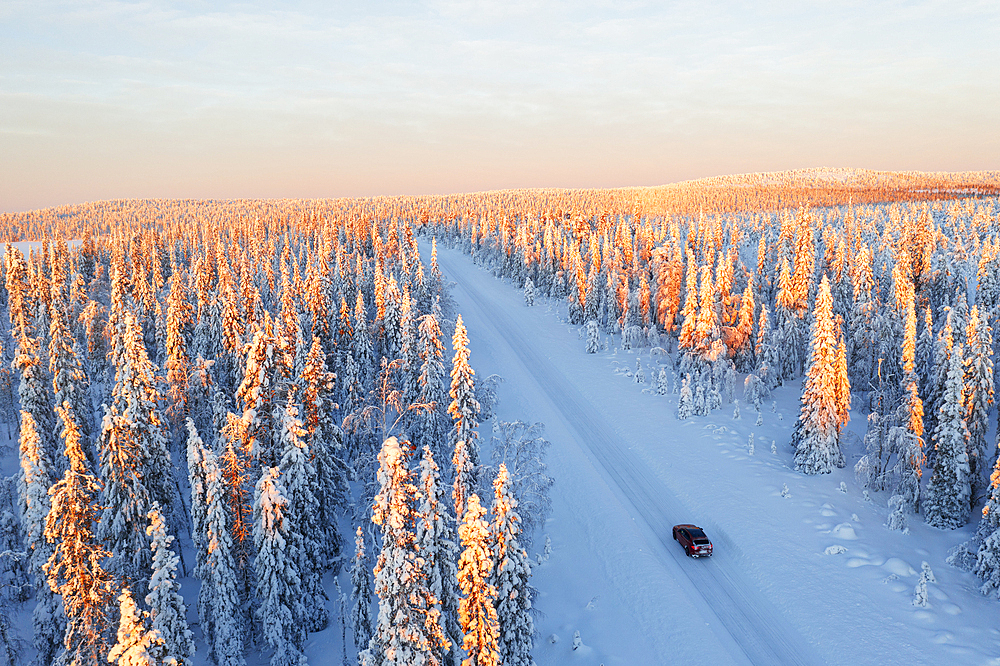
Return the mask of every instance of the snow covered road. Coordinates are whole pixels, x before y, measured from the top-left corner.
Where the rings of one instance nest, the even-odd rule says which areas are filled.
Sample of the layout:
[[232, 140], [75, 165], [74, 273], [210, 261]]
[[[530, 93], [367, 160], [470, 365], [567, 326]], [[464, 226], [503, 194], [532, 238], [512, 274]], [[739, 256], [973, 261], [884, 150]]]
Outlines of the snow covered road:
[[[491, 292], [498, 286], [493, 278], [473, 265], [469, 259], [454, 252], [441, 250], [437, 258], [445, 274], [458, 283], [453, 295], [466, 318], [474, 309], [478, 327], [486, 324], [494, 329], [496, 339], [503, 341], [544, 394], [560, 419], [567, 423], [573, 436], [618, 491], [633, 518], [641, 521], [658, 540], [658, 559], [688, 595], [700, 595], [702, 602], [693, 604], [734, 662], [761, 664], [817, 664], [823, 661], [777, 609], [742, 571], [740, 559], [723, 533], [711, 529], [709, 535], [717, 544], [716, 553], [712, 559], [696, 561], [688, 559], [670, 537], [672, 524], [699, 520], [676, 495], [625, 443], [601, 412], [555, 364], [536, 349], [530, 332], [503, 307], [498, 307]], [[573, 483], [573, 479], [560, 479], [558, 483]]]

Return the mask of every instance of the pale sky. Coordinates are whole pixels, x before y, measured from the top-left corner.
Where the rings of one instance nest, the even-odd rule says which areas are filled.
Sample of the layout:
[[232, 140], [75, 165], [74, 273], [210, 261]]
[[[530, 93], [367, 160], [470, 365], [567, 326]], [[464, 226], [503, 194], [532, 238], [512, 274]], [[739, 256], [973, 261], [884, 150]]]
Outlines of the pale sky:
[[0, 0], [0, 212], [111, 198], [315, 197], [442, 193], [518, 187], [605, 187], [660, 184], [711, 175], [819, 166], [930, 170], [1000, 169], [1000, 2], [923, 1], [625, 2], [432, 1], [428, 2], [145, 2]]

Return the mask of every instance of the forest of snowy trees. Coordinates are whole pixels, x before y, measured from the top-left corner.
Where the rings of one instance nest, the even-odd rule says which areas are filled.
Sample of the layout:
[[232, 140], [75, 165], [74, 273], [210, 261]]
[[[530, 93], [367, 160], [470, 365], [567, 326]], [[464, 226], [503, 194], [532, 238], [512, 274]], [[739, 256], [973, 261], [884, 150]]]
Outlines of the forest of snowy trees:
[[[25, 253], [8, 244], [0, 270], [0, 321], [4, 321], [0, 407], [20, 469], [0, 486], [0, 660], [43, 664], [190, 664], [196, 652], [220, 666], [241, 665], [252, 650], [277, 665], [302, 664], [308, 635], [339, 624], [346, 664], [532, 664], [534, 603], [529, 550], [549, 508], [540, 425], [494, 422], [488, 444], [478, 430], [493, 415], [498, 377], [482, 378], [472, 370], [467, 331], [436, 261], [436, 242], [461, 249], [495, 274], [524, 289], [525, 306], [559, 298], [593, 354], [613, 335], [623, 351], [656, 350], [660, 363], [651, 392], [678, 394], [677, 419], [719, 411], [743, 385], [742, 405], [758, 415], [781, 384], [801, 385], [801, 406], [789, 440], [797, 471], [820, 475], [847, 464], [843, 442], [851, 414], [867, 416], [864, 453], [853, 470], [866, 489], [892, 507], [887, 526], [900, 531], [917, 518], [946, 531], [980, 520], [974, 539], [956, 546], [951, 562], [980, 576], [984, 594], [1000, 595], [1000, 462], [990, 420], [994, 412], [996, 331], [1000, 321], [1000, 199], [983, 197], [951, 198], [921, 185], [902, 203], [873, 191], [849, 203], [846, 189], [815, 196], [812, 208], [781, 192], [740, 199], [724, 189], [677, 202], [627, 191], [492, 193], [463, 196], [307, 202], [109, 202], [2, 217], [0, 227], [49, 238]], [[198, 593], [182, 597], [180, 580], [194, 576]], [[31, 636], [22, 635], [14, 618], [30, 616]], [[416, 239], [422, 235], [431, 251], [425, 266]]]
[[[336, 622], [353, 641], [359, 664], [532, 664], [533, 594], [527, 547], [540, 517], [537, 494], [548, 489], [538, 435], [503, 440], [512, 460], [525, 452], [534, 460], [512, 476], [503, 462], [490, 468], [481, 458], [478, 426], [492, 414], [497, 377], [478, 379], [471, 366], [466, 330], [449, 297], [433, 248], [426, 268], [408, 220], [354, 218], [341, 225], [307, 218], [202, 226], [202, 234], [161, 233], [151, 225], [70, 247], [65, 239], [39, 243], [25, 254], [7, 245], [0, 296], [10, 333], [0, 397], [21, 470], [2, 485], [0, 564], [0, 663], [71, 664], [190, 664], [197, 650], [219, 666], [243, 665], [250, 651], [267, 654], [274, 666], [304, 665], [304, 639]], [[351, 583], [342, 600], [328, 598], [324, 580], [348, 570]], [[32, 636], [20, 637], [11, 619], [20, 609], [31, 610]], [[179, 577], [200, 580], [197, 595], [182, 598]], [[521, 491], [536, 514], [522, 522], [517, 505]], [[188, 606], [197, 607], [197, 627], [188, 626]], [[345, 643], [343, 660], [356, 661]]]
[[863, 453], [854, 470], [866, 489], [883, 492], [891, 509], [887, 527], [902, 531], [918, 514], [931, 526], [951, 530], [983, 517], [971, 542], [957, 544], [949, 561], [980, 576], [984, 593], [1000, 594], [1000, 441], [987, 441], [997, 384], [993, 361], [1000, 342], [993, 333], [1000, 324], [1000, 199], [989, 197], [934, 202], [787, 208], [776, 212], [687, 216], [600, 215], [586, 219], [575, 213], [452, 219], [434, 227], [439, 238], [462, 249], [497, 276], [523, 286], [527, 304], [543, 295], [567, 300], [570, 322], [586, 326], [587, 352], [597, 352], [600, 334], [617, 335], [622, 351], [665, 346], [655, 392], [666, 393], [668, 367], [678, 396], [677, 419], [706, 415], [732, 400], [738, 373], [744, 375], [744, 403], [760, 412], [771, 391], [786, 382], [801, 382], [800, 414], [791, 431], [795, 468], [805, 474], [824, 474], [846, 464], [841, 441], [853, 408], [868, 417]]

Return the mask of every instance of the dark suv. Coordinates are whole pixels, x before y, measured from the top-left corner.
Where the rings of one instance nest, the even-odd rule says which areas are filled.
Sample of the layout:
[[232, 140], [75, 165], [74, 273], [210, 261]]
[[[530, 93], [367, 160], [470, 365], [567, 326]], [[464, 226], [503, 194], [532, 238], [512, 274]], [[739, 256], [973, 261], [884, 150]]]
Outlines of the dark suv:
[[695, 557], [711, 556], [713, 551], [713, 545], [701, 528], [690, 524], [681, 524], [673, 527], [673, 538], [681, 544], [688, 556]]

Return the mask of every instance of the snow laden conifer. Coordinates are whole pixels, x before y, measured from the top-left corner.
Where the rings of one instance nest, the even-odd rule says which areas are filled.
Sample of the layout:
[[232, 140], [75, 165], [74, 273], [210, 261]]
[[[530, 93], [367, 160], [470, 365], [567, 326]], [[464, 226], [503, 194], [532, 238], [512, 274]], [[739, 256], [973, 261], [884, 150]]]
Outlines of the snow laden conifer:
[[103, 512], [97, 535], [111, 550], [114, 556], [111, 561], [114, 572], [123, 578], [126, 584], [137, 589], [144, 589], [148, 580], [151, 553], [145, 531], [147, 513], [156, 501], [170, 517], [175, 494], [164, 423], [157, 404], [161, 397], [156, 387], [155, 368], [149, 360], [142, 337], [142, 330], [134, 314], [127, 312], [123, 320], [113, 395], [115, 403], [105, 411], [100, 438], [101, 472], [105, 485], [102, 495]]
[[64, 631], [58, 600], [44, 578], [43, 567], [52, 554], [53, 548], [45, 537], [46, 521], [50, 508], [49, 489], [52, 485], [51, 467], [31, 413], [22, 409], [19, 452], [21, 471], [19, 487], [21, 511], [21, 522], [25, 545], [29, 553], [28, 572], [35, 581], [35, 597], [36, 603], [32, 618], [33, 642], [36, 649], [38, 663], [46, 666], [52, 662], [61, 644]]
[[756, 367], [755, 374], [761, 378], [769, 391], [781, 385], [780, 362], [780, 352], [775, 343], [775, 335], [770, 326], [770, 320], [766, 304], [762, 304], [758, 320], [758, 333], [755, 345]]
[[450, 394], [452, 401], [447, 410], [454, 420], [452, 439], [454, 447], [453, 463], [455, 471], [455, 477], [452, 494], [456, 516], [463, 515], [467, 496], [477, 487], [477, 476], [480, 463], [477, 429], [480, 406], [475, 397], [474, 372], [468, 362], [469, 357], [468, 340], [466, 329], [459, 314], [453, 338], [453, 348], [455, 352], [452, 365]]
[[50, 509], [46, 519], [45, 537], [54, 549], [43, 567], [50, 589], [61, 596], [66, 622], [63, 650], [58, 657], [59, 663], [68, 666], [90, 666], [103, 660], [106, 653], [109, 609], [115, 596], [114, 581], [102, 566], [109, 554], [94, 536], [93, 528], [97, 518], [96, 500], [101, 485], [89, 469], [80, 434], [63, 405], [55, 408], [64, 425], [62, 433], [68, 466], [61, 479], [49, 489]]
[[765, 382], [753, 371], [746, 376], [744, 383], [744, 399], [747, 404], [753, 407], [756, 412], [761, 413], [763, 401], [769, 397], [770, 393]]
[[400, 371], [402, 375], [400, 383], [402, 404], [407, 405], [418, 403], [420, 391], [420, 370], [421, 364], [417, 322], [413, 301], [410, 297], [408, 286], [404, 282], [400, 319], [400, 356], [403, 361]]
[[415, 546], [413, 501], [416, 490], [407, 467], [405, 450], [395, 437], [386, 438], [378, 457], [379, 467], [377, 474], [380, 490], [375, 498], [372, 519], [382, 530], [382, 548], [375, 567], [375, 591], [379, 598], [379, 611], [375, 631], [368, 648], [359, 657], [362, 663], [380, 666], [428, 665], [438, 666], [437, 654], [452, 647], [442, 631], [438, 601], [429, 590], [422, 556]]
[[257, 576], [257, 592], [260, 602], [256, 612], [262, 627], [265, 640], [272, 649], [271, 666], [298, 666], [306, 663], [302, 648], [306, 632], [304, 624], [306, 614], [299, 573], [299, 557], [302, 544], [290, 536], [287, 515], [289, 504], [278, 467], [265, 468], [255, 487], [254, 508], [254, 541], [257, 553], [254, 565]]
[[986, 503], [982, 510], [982, 519], [974, 537], [968, 542], [959, 546], [947, 562], [964, 569], [971, 569], [983, 581], [981, 592], [985, 595], [993, 594], [1000, 597], [1000, 458], [998, 458], [991, 476], [990, 492]]
[[202, 581], [199, 591], [198, 602], [198, 614], [203, 634], [207, 637], [211, 634], [211, 589], [207, 582], [210, 572], [206, 569], [209, 552], [207, 535], [208, 489], [207, 476], [210, 470], [209, 463], [210, 451], [206, 449], [193, 420], [189, 417], [186, 422], [189, 434], [187, 445], [187, 463], [189, 474], [191, 523], [191, 535], [195, 551], [196, 562], [193, 575]]
[[901, 355], [903, 403], [897, 408], [897, 420], [901, 424], [890, 429], [889, 446], [897, 455], [895, 471], [898, 481], [896, 493], [902, 497], [908, 509], [915, 513], [919, 508], [922, 469], [925, 463], [924, 440], [924, 415], [923, 404], [919, 394], [919, 377], [916, 371], [916, 316], [913, 295], [911, 288], [905, 306], [904, 338]]
[[337, 513], [346, 509], [350, 491], [347, 478], [348, 470], [341, 457], [343, 453], [343, 434], [337, 423], [332, 393], [334, 384], [334, 375], [328, 371], [319, 338], [314, 337], [302, 378], [302, 394], [303, 420], [312, 463], [315, 469], [316, 481], [314, 492], [318, 504], [317, 523], [317, 538], [322, 551], [323, 568], [339, 570], [339, 560], [343, 547], [343, 540], [337, 528]]
[[682, 322], [678, 337], [678, 346], [682, 349], [688, 349], [693, 345], [698, 309], [697, 261], [694, 252], [687, 248], [686, 257], [685, 301], [680, 313]]
[[326, 594], [322, 585], [324, 554], [322, 545], [317, 538], [322, 534], [318, 523], [319, 503], [316, 496], [317, 476], [306, 442], [307, 433], [298, 417], [298, 407], [290, 400], [282, 415], [282, 429], [280, 437], [283, 448], [281, 463], [281, 478], [288, 505], [284, 512], [284, 526], [288, 548], [287, 557], [295, 559], [293, 565], [300, 580], [301, 600], [304, 605], [304, 616], [296, 621], [305, 623], [304, 630], [312, 632], [323, 630], [329, 622], [329, 614], [325, 606]]
[[[927, 396], [924, 402], [926, 413], [925, 430], [929, 433], [933, 444], [937, 428], [950, 365], [950, 359], [954, 351], [953, 311], [946, 307], [945, 323], [935, 340], [934, 347], [934, 357], [930, 380], [927, 387]], [[936, 447], [928, 455], [936, 458]]]
[[591, 319], [587, 323], [586, 353], [593, 354], [598, 352], [600, 348], [600, 337], [598, 324], [595, 319]]
[[165, 520], [155, 504], [153, 508], [148, 514], [149, 523], [147, 530], [152, 542], [152, 574], [149, 584], [149, 594], [144, 598], [150, 609], [151, 628], [162, 636], [164, 657], [173, 660], [173, 666], [190, 666], [195, 650], [193, 635], [189, 628], [186, 617], [186, 609], [176, 577], [179, 558], [172, 548], [174, 537], [167, 534]]
[[930, 306], [925, 308], [917, 339], [915, 354], [915, 370], [919, 378], [920, 396], [926, 407], [929, 407], [927, 393], [932, 381], [934, 360], [935, 343], [933, 329], [933, 320]]
[[497, 589], [496, 606], [498, 629], [498, 649], [501, 663], [511, 666], [530, 666], [534, 664], [531, 654], [533, 643], [534, 626], [531, 614], [532, 607], [530, 582], [531, 566], [527, 553], [518, 541], [521, 530], [521, 518], [517, 511], [518, 503], [513, 494], [513, 488], [506, 466], [501, 463], [494, 485], [493, 523], [494, 555], [495, 569], [490, 583]]
[[993, 348], [992, 332], [987, 321], [980, 319], [978, 306], [973, 306], [967, 323], [966, 338], [969, 348], [969, 353], [965, 363], [964, 397], [965, 403], [965, 419], [969, 432], [968, 449], [972, 498], [982, 497], [989, 486], [986, 477], [992, 461], [988, 460], [989, 447], [987, 443], [988, 415], [994, 400], [994, 385], [992, 352]]
[[377, 362], [375, 358], [372, 339], [365, 313], [365, 305], [362, 292], [360, 289], [357, 295], [354, 314], [354, 336], [352, 340], [352, 352], [358, 367], [359, 376], [362, 386], [369, 386], [377, 370]]
[[164, 659], [164, 639], [158, 630], [147, 628], [148, 613], [139, 611], [127, 586], [118, 597], [119, 603], [120, 619], [117, 634], [117, 641], [110, 650], [107, 656], [107, 661], [118, 666], [156, 666], [160, 664], [171, 663]]
[[167, 299], [167, 308], [165, 328], [165, 356], [164, 367], [166, 371], [167, 391], [170, 406], [169, 414], [177, 421], [187, 416], [188, 388], [191, 363], [187, 348], [186, 333], [191, 328], [193, 311], [184, 281], [184, 272], [175, 264], [170, 281], [170, 290]]
[[384, 355], [390, 359], [399, 358], [402, 348], [402, 329], [401, 325], [402, 311], [402, 295], [395, 277], [390, 277], [386, 286], [385, 313], [383, 322], [384, 348]]
[[535, 286], [531, 278], [529, 276], [525, 281], [523, 289], [523, 293], [525, 304], [529, 307], [534, 305], [535, 293]]
[[[244, 624], [233, 552], [233, 540], [227, 525], [227, 509], [224, 481], [214, 453], [205, 449], [204, 454], [206, 511], [204, 521], [207, 558], [201, 570], [202, 588], [207, 588], [208, 594], [205, 603], [199, 595], [199, 615], [203, 632], [209, 645], [209, 656], [217, 666], [246, 666], [243, 655], [244, 643]], [[202, 613], [210, 614], [207, 618]]]
[[660, 366], [656, 381], [655, 390], [658, 395], [668, 395], [670, 391], [669, 383], [667, 373], [666, 366]]
[[435, 312], [422, 317], [418, 328], [419, 336], [419, 355], [420, 361], [418, 403], [425, 406], [419, 411], [417, 429], [419, 435], [416, 439], [420, 446], [430, 446], [439, 459], [444, 459], [449, 452], [448, 422], [445, 413], [445, 406], [448, 395], [445, 365], [443, 360], [444, 346], [438, 319], [439, 310], [435, 307]]
[[215, 443], [216, 451], [216, 463], [220, 471], [223, 502], [227, 513], [226, 523], [231, 538], [232, 550], [238, 592], [245, 623], [249, 628], [254, 626], [253, 613], [250, 602], [253, 598], [254, 576], [252, 567], [253, 551], [252, 523], [253, 525], [252, 508], [254, 479], [248, 449], [252, 446], [247, 421], [229, 412], [225, 413], [225, 422]]
[[467, 502], [468, 508], [458, 529], [463, 549], [459, 562], [458, 579], [463, 596], [459, 606], [459, 615], [464, 635], [463, 648], [469, 656], [463, 662], [463, 666], [498, 666], [502, 663], [498, 643], [499, 630], [496, 606], [497, 588], [490, 583], [493, 567], [492, 535], [489, 524], [484, 519], [487, 511], [481, 507], [478, 495], [472, 493]]
[[950, 354], [948, 371], [940, 404], [934, 438], [936, 453], [933, 468], [933, 475], [924, 495], [923, 508], [927, 524], [943, 529], [955, 529], [967, 524], [970, 507], [970, 471], [966, 445], [969, 435], [963, 412], [963, 391], [964, 387], [963, 350], [962, 345], [955, 345]]
[[100, 439], [101, 473], [104, 483], [101, 495], [101, 504], [104, 508], [96, 535], [112, 552], [111, 565], [115, 574], [125, 581], [128, 586], [145, 585], [150, 568], [151, 554], [145, 528], [145, 517], [155, 502], [150, 488], [146, 485], [150, 461], [136, 436], [136, 431], [114, 407], [105, 407], [105, 415], [102, 421]]
[[[439, 471], [430, 448], [425, 446], [420, 462], [417, 495], [415, 542], [425, 561], [424, 569], [429, 590], [438, 603], [445, 635], [454, 648], [460, 646], [463, 637], [457, 615], [459, 602], [457, 574], [458, 547], [452, 518], [440, 480]], [[440, 650], [437, 657], [442, 664], [458, 664], [457, 649], [453, 649], [447, 652]]]
[[690, 384], [690, 374], [686, 374], [682, 380], [678, 402], [677, 415], [678, 420], [684, 420], [694, 415], [695, 411], [694, 398]]
[[693, 407], [693, 414], [701, 416], [708, 415], [710, 411], [706, 399], [704, 386], [701, 382], [704, 377], [704, 373], [696, 373], [695, 376], [697, 378], [695, 388]]
[[351, 625], [353, 633], [355, 647], [360, 651], [366, 649], [373, 634], [372, 618], [370, 612], [373, 592], [372, 583], [372, 575], [366, 555], [364, 541], [364, 531], [360, 525], [356, 530], [355, 543], [356, 547], [355, 554], [350, 571], [352, 587], [351, 596]]
[[838, 376], [838, 346], [832, 309], [832, 298], [828, 281], [824, 274], [816, 299], [812, 340], [812, 352], [801, 398], [801, 412], [793, 434], [793, 443], [796, 449], [795, 458], [796, 469], [808, 474], [831, 473], [833, 469], [844, 465], [844, 458], [840, 448], [839, 437], [840, 429], [844, 422], [838, 403], [839, 385], [847, 380]]
[[243, 409], [242, 417], [245, 423], [250, 455], [255, 461], [268, 466], [277, 464], [279, 453], [275, 439], [279, 429], [276, 412], [276, 383], [283, 373], [278, 369], [291, 365], [283, 357], [274, 328], [274, 322], [265, 311], [263, 327], [255, 331], [246, 349], [244, 377], [235, 394]]
[[52, 474], [56, 475], [65, 469], [65, 459], [57, 446], [54, 435], [56, 429], [53, 417], [53, 400], [47, 374], [41, 360], [38, 340], [29, 336], [26, 322], [22, 319], [17, 335], [18, 345], [12, 366], [20, 373], [18, 393], [21, 410], [29, 412], [36, 426], [36, 431], [47, 458], [53, 462]]
[[894, 494], [888, 500], [889, 513], [887, 518], [886, 527], [892, 531], [900, 531], [908, 534], [907, 520], [905, 510], [906, 506], [906, 500], [902, 495]]
[[92, 407], [88, 391], [88, 382], [78, 355], [75, 349], [75, 343], [66, 318], [67, 307], [58, 288], [53, 288], [50, 311], [51, 320], [49, 334], [49, 368], [52, 379], [54, 405], [69, 404], [67, 414], [74, 419], [84, 441], [90, 441], [92, 431], [91, 420]]

